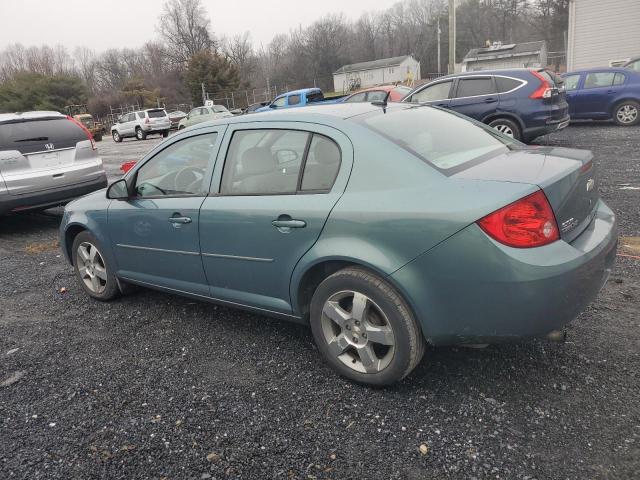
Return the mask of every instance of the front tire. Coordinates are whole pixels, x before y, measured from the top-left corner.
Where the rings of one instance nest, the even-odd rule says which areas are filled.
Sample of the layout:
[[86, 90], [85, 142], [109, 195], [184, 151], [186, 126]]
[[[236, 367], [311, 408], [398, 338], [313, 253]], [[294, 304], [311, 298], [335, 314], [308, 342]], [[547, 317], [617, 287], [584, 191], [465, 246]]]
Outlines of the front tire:
[[72, 248], [72, 260], [77, 279], [84, 291], [90, 296], [101, 301], [108, 301], [117, 297], [120, 293], [117, 281], [113, 272], [113, 267], [106, 261], [101, 248], [93, 235], [87, 231], [83, 231], [75, 237]]
[[489, 122], [489, 126], [508, 136], [517, 140], [522, 140], [522, 133], [520, 127], [512, 120], [505, 118], [499, 118]]
[[419, 362], [424, 352], [425, 344], [421, 331], [407, 304], [390, 284], [364, 269], [352, 267], [341, 270], [325, 279], [316, 290], [311, 301], [310, 321], [314, 339], [320, 351], [331, 367], [341, 375], [359, 383], [375, 386], [389, 385], [407, 376]]
[[626, 100], [615, 106], [613, 119], [616, 124], [622, 126], [633, 126], [640, 123], [640, 105], [638, 102], [631, 100]]
[[124, 140], [123, 139], [120, 134], [116, 131], [114, 130], [112, 133], [112, 135], [114, 142], [119, 143], [120, 143]]

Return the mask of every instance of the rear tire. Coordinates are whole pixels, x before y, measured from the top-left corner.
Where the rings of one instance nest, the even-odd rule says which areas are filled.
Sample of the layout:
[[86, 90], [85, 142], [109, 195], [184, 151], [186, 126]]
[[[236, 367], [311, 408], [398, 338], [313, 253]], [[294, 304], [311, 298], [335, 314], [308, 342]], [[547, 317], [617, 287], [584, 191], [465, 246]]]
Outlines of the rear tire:
[[495, 119], [488, 123], [489, 126], [495, 129], [508, 136], [517, 140], [522, 140], [522, 133], [520, 127], [513, 120], [505, 118], [499, 118]]
[[310, 322], [315, 342], [325, 359], [336, 372], [356, 382], [374, 386], [388, 385], [403, 379], [416, 367], [424, 353], [425, 343], [421, 330], [406, 303], [390, 284], [363, 268], [351, 267], [339, 271], [328, 277], [318, 286], [311, 301]]
[[147, 136], [146, 132], [142, 129], [142, 128], [138, 127], [136, 129], [136, 139], [139, 140], [146, 140]]
[[169, 131], [167, 130], [162, 132], [162, 136], [163, 138], [167, 138], [169, 135]]
[[112, 135], [114, 142], [119, 143], [120, 143], [124, 140], [123, 139], [119, 133], [115, 130], [112, 133]]
[[78, 234], [73, 241], [72, 252], [72, 259], [75, 273], [78, 281], [83, 290], [91, 297], [101, 301], [108, 301], [117, 297], [120, 293], [117, 281], [113, 272], [113, 268], [106, 260], [103, 254], [103, 250], [93, 235], [87, 231], [83, 231]]
[[622, 126], [633, 126], [640, 123], [640, 103], [632, 100], [625, 100], [620, 103], [614, 108], [613, 119], [616, 124]]

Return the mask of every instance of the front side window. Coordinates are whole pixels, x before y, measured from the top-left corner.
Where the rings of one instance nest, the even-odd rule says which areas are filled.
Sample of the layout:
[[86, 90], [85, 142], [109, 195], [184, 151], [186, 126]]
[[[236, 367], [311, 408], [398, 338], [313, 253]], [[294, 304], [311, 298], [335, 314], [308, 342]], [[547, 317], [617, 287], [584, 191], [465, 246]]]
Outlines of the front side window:
[[614, 72], [597, 72], [593, 73], [588, 73], [585, 78], [584, 87], [586, 89], [604, 87], [608, 87], [613, 85], [615, 74]]
[[492, 94], [495, 93], [495, 89], [492, 77], [479, 77], [477, 78], [465, 78], [459, 79], [457, 89], [456, 98], [460, 98], [469, 97]]
[[367, 95], [367, 100], [368, 102], [379, 101], [385, 101], [387, 97], [388, 93], [384, 91], [369, 91]]
[[219, 105], [215, 105], [213, 108], [214, 112], [217, 113], [221, 113], [228, 112], [227, 108], [223, 106]]
[[286, 97], [279, 97], [281, 98], [277, 98], [273, 103], [273, 105], [277, 107], [281, 107], [285, 106], [286, 102]]
[[190, 119], [192, 117], [199, 116], [201, 113], [199, 108], [198, 108], [191, 110], [191, 112], [189, 114]]
[[324, 100], [324, 96], [322, 92], [320, 91], [316, 91], [307, 95], [307, 103], [311, 103], [323, 101]]
[[420, 103], [448, 99], [452, 83], [452, 81], [447, 81], [439, 83], [430, 86], [412, 95], [411, 101]]
[[363, 102], [365, 101], [366, 93], [362, 92], [363, 93], [359, 93], [351, 95], [351, 96], [344, 101], [347, 103], [354, 103]]
[[289, 96], [289, 105], [291, 106], [296, 105], [300, 103], [300, 95], [296, 95], [298, 94]]
[[340, 150], [334, 142], [326, 137], [308, 132], [293, 130], [264, 129], [239, 131], [235, 132], [230, 143], [224, 167], [220, 191], [223, 195], [246, 195], [291, 194], [301, 191], [325, 191], [331, 189], [340, 165]]
[[157, 154], [144, 164], [136, 173], [135, 188], [135, 196], [140, 197], [154, 197], [202, 194], [206, 187], [203, 183], [206, 175], [206, 171], [212, 158], [217, 137], [216, 132], [184, 139], [169, 146]]
[[564, 77], [564, 82], [565, 90], [569, 91], [576, 90], [578, 87], [579, 82], [580, 78], [580, 75], [571, 75]]

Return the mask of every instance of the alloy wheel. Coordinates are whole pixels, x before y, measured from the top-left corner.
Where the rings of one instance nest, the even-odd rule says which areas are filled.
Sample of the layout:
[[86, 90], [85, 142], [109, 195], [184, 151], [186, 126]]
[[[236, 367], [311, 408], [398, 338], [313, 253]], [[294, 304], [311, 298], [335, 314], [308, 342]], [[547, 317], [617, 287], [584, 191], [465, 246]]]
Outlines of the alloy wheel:
[[637, 106], [627, 104], [620, 107], [617, 111], [616, 116], [620, 123], [626, 124], [630, 124], [634, 122], [637, 118], [639, 113]]
[[505, 124], [496, 124], [493, 128], [502, 133], [512, 138], [514, 138], [514, 133], [510, 126]]
[[390, 323], [384, 312], [373, 300], [362, 293], [354, 291], [341, 291], [331, 296], [325, 303], [323, 307], [321, 323], [322, 330], [330, 352], [338, 358], [343, 364], [360, 373], [377, 373], [385, 369], [392, 360], [395, 350], [395, 337]]
[[105, 263], [101, 255], [96, 246], [88, 242], [83, 242], [78, 246], [77, 253], [77, 264], [79, 276], [89, 290], [94, 293], [99, 294], [105, 290], [107, 282], [107, 273]]

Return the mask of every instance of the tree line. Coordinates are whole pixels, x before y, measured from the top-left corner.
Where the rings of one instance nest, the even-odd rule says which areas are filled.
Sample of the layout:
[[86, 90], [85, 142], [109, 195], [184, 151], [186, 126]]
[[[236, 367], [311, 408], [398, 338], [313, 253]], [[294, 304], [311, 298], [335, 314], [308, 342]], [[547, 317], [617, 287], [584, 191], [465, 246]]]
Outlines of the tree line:
[[[167, 0], [157, 20], [158, 37], [137, 48], [110, 49], [99, 54], [85, 47], [79, 47], [71, 51], [62, 46], [26, 47], [20, 44], [11, 45], [0, 52], [0, 111], [36, 109], [61, 109], [68, 103], [88, 103], [91, 112], [101, 116], [107, 114], [110, 106], [131, 103], [147, 106], [201, 103], [201, 83], [210, 92], [248, 88], [263, 88], [267, 85], [304, 84], [331, 88], [331, 74], [342, 65], [407, 54], [411, 54], [421, 62], [422, 73], [445, 72], [448, 47], [448, 2], [444, 0], [402, 0], [385, 10], [365, 13], [353, 22], [336, 13], [320, 16], [308, 26], [278, 34], [266, 45], [255, 46], [249, 32], [239, 33], [230, 37], [216, 37], [202, 0]], [[545, 39], [550, 51], [564, 51], [567, 25], [568, 0], [462, 0], [457, 7], [457, 62], [471, 49], [484, 45], [487, 40], [514, 43]], [[437, 50], [438, 23], [440, 27], [442, 59], [439, 66]]]

